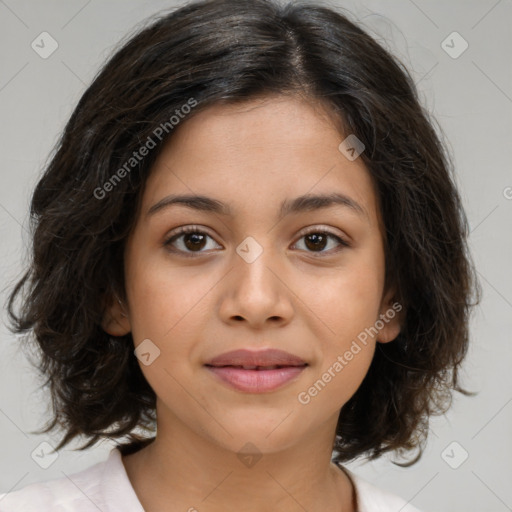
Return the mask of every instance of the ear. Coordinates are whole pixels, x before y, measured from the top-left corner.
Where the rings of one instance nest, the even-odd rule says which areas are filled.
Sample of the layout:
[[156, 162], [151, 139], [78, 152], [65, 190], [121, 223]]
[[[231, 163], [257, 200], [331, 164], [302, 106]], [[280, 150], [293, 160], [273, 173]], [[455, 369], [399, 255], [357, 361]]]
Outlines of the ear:
[[104, 331], [113, 336], [121, 336], [125, 335], [131, 331], [131, 324], [129, 318], [129, 314], [121, 301], [114, 295], [106, 301], [107, 305], [104, 310], [103, 320], [101, 324]]
[[395, 299], [396, 291], [395, 287], [390, 287], [383, 297], [380, 310], [379, 319], [375, 322], [379, 329], [379, 332], [377, 336], [377, 342], [386, 343], [393, 341], [399, 334], [405, 318], [405, 309], [403, 305]]

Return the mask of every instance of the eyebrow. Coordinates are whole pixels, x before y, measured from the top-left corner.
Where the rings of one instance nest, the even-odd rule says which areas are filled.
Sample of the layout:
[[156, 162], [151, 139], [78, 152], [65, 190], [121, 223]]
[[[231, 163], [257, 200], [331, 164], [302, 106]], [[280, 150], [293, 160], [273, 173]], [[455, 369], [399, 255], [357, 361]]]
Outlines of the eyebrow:
[[[322, 209], [338, 205], [348, 208], [358, 215], [367, 217], [367, 213], [360, 204], [350, 197], [340, 193], [333, 193], [329, 194], [308, 194], [297, 197], [293, 199], [287, 199], [282, 202], [280, 209], [280, 218], [290, 214], [294, 214]], [[146, 217], [151, 216], [173, 205], [178, 204], [197, 211], [210, 212], [221, 215], [228, 216], [232, 215], [232, 211], [229, 205], [215, 199], [206, 196], [189, 194], [190, 195], [168, 195], [150, 207], [146, 214]]]

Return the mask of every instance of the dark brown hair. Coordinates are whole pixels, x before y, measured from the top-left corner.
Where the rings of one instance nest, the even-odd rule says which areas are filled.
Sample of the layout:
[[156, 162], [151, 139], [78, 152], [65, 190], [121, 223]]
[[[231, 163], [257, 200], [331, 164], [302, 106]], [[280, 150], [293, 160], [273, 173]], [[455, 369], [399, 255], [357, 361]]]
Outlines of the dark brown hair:
[[[146, 180], [163, 145], [172, 135], [173, 115], [182, 122], [213, 104], [240, 102], [271, 94], [293, 94], [324, 103], [345, 129], [345, 135], [354, 134], [366, 145], [361, 157], [376, 185], [386, 231], [386, 285], [394, 284], [405, 315], [400, 335], [392, 342], [378, 345], [371, 366], [359, 389], [341, 409], [333, 449], [338, 463], [364, 455], [371, 459], [391, 450], [402, 452], [418, 447], [421, 455], [430, 415], [445, 412], [450, 405], [453, 389], [468, 394], [460, 385], [459, 367], [467, 351], [470, 308], [480, 301], [480, 289], [467, 247], [468, 225], [454, 181], [452, 162], [428, 112], [421, 106], [415, 84], [405, 67], [346, 15], [322, 5], [292, 2], [285, 5], [265, 0], [207, 0], [188, 4], [169, 13], [161, 13], [124, 41], [85, 91], [66, 126], [31, 200], [32, 262], [11, 293], [7, 304], [13, 332], [30, 334], [38, 353], [37, 365], [51, 393], [54, 416], [42, 433], [60, 427], [65, 433], [57, 450], [81, 434], [89, 439], [82, 450], [105, 438], [125, 438], [132, 443], [122, 447], [139, 446], [152, 437], [134, 431], [155, 432], [155, 394], [141, 372], [130, 334], [122, 337], [109, 336], [100, 326], [108, 299], [115, 296], [125, 300], [123, 265], [124, 243], [132, 228]], [[150, 138], [155, 144], [143, 158], [129, 160]], [[15, 312], [16, 297], [23, 299]]]

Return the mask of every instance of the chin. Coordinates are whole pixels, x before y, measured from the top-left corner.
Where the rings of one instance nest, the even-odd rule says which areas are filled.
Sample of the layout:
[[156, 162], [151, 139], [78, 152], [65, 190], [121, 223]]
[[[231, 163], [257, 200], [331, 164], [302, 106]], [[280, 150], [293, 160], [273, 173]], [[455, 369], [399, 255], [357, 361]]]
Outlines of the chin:
[[237, 453], [248, 443], [254, 445], [260, 453], [275, 453], [288, 448], [300, 442], [302, 438], [308, 436], [307, 432], [303, 430], [304, 426], [297, 425], [297, 416], [291, 413], [291, 409], [285, 412], [281, 411], [267, 414], [234, 414], [226, 415], [222, 424], [226, 429], [228, 433], [221, 429], [216, 429], [217, 434], [222, 432], [219, 442], [224, 445], [229, 445], [229, 449]]

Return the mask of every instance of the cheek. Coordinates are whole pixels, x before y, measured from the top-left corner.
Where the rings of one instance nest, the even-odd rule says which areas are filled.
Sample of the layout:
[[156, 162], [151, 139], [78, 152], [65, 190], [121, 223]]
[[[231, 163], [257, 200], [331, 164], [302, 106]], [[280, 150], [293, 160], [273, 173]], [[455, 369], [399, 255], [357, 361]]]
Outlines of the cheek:
[[174, 267], [162, 260], [162, 255], [155, 257], [141, 258], [127, 267], [127, 285], [131, 308], [133, 312], [132, 319], [132, 331], [135, 341], [146, 338], [153, 338], [164, 345], [177, 336], [183, 337], [187, 331], [197, 327], [197, 315], [207, 303], [208, 291], [216, 284], [211, 274], [203, 272], [199, 274], [193, 267]]
[[338, 415], [340, 410], [355, 393], [366, 375], [372, 359], [374, 348], [368, 345], [360, 350], [350, 361], [344, 360], [342, 355], [342, 361], [335, 360], [324, 366], [317, 377], [308, 388], [302, 389], [297, 398], [302, 417], [310, 423], [314, 423], [318, 418]]
[[198, 327], [195, 316], [200, 305], [199, 299], [207, 292], [196, 288], [186, 270], [173, 269], [148, 258], [142, 263], [142, 257], [139, 264], [132, 263], [126, 267], [127, 273], [127, 291], [130, 302], [130, 316], [133, 340], [136, 349], [144, 343], [148, 348], [147, 352], [151, 354], [149, 364], [145, 364], [144, 358], [139, 357], [139, 366], [147, 381], [159, 398], [168, 403], [188, 399], [179, 383], [187, 381], [186, 371], [189, 366], [186, 362], [190, 360], [191, 347], [195, 341], [194, 333]]
[[190, 380], [198, 346], [204, 341], [204, 336], [200, 336], [209, 328], [206, 324], [211, 317], [211, 291], [218, 279], [212, 272], [199, 272], [193, 267], [173, 267], [158, 257], [147, 256], [138, 258], [127, 264], [127, 291], [130, 302], [132, 335], [136, 349], [144, 340], [150, 340], [151, 344], [145, 343], [157, 356], [149, 365], [145, 365], [143, 360], [139, 358], [141, 369], [147, 381], [159, 396], [170, 398], [179, 396], [182, 390], [179, 384]]
[[327, 344], [325, 348], [329, 353], [328, 347], [335, 347], [341, 349], [361, 332], [374, 325], [378, 318], [382, 292], [382, 277], [379, 271], [378, 263], [358, 261], [357, 264], [344, 266], [314, 279], [308, 280], [307, 284], [301, 279], [305, 286], [299, 293], [301, 297], [306, 297], [305, 303], [314, 318], [320, 321], [322, 334], [319, 339], [325, 338]]
[[320, 349], [320, 356], [309, 386], [302, 389], [302, 395], [297, 397], [300, 404], [305, 407], [304, 412], [312, 420], [316, 416], [336, 414], [339, 410], [356, 392], [367, 373], [374, 355], [376, 344], [376, 331], [371, 328], [375, 325], [378, 301], [371, 285], [364, 294], [359, 281], [359, 286], [357, 294], [347, 292], [333, 286], [334, 291], [325, 295], [326, 300], [321, 310], [329, 329], [324, 329], [325, 336], [317, 335], [317, 342]]
[[[316, 282], [316, 293], [310, 295], [313, 299], [308, 305], [316, 314], [311, 317], [317, 328], [317, 341], [321, 353], [318, 372], [310, 389], [305, 389], [305, 400], [317, 403], [310, 409], [319, 411], [323, 408], [333, 413], [347, 402], [359, 387], [367, 372], [374, 354], [377, 337], [375, 324], [378, 319], [382, 290], [382, 279], [379, 264], [372, 259], [359, 258], [356, 264], [347, 266]], [[322, 322], [317, 322], [318, 317]]]

